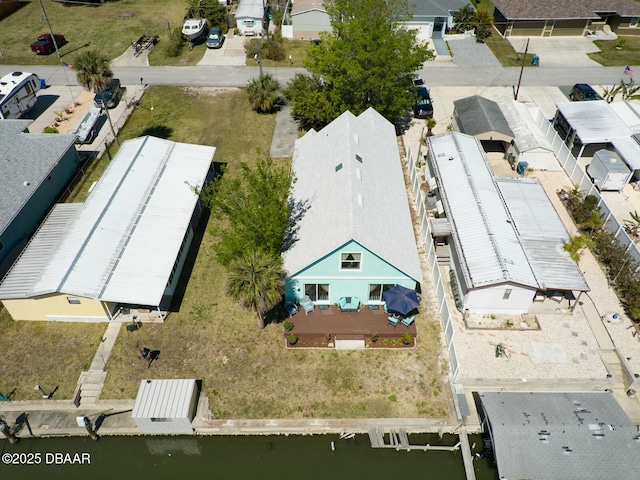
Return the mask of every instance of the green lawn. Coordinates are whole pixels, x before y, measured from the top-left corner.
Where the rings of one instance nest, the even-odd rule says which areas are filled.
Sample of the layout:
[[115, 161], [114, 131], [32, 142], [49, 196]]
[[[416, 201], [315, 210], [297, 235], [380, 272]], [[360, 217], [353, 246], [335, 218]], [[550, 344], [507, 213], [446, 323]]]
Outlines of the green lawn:
[[[75, 53], [87, 47], [96, 48], [112, 59], [124, 53], [126, 49], [142, 35], [159, 35], [160, 41], [150, 56], [151, 64], [157, 58], [159, 64], [163, 64], [164, 46], [167, 42], [169, 28], [181, 25], [186, 9], [186, 1], [158, 0], [121, 0], [108, 2], [99, 6], [64, 4], [51, 1], [43, 1], [49, 21], [55, 33], [63, 34], [69, 43], [61, 48], [62, 60], [72, 65]], [[30, 44], [36, 40], [37, 35], [49, 31], [37, 1], [29, 1], [23, 7], [0, 21], [1, 40], [0, 45], [0, 64], [13, 64], [54, 65], [60, 63], [56, 53], [46, 56], [37, 56], [30, 51]], [[174, 64], [194, 65], [201, 57], [203, 53], [195, 49], [191, 52], [185, 47], [182, 57], [172, 60]]]
[[[640, 37], [634, 36], [628, 36], [624, 37], [619, 37], [618, 40], [606, 41], [594, 41], [594, 44], [602, 51], [599, 53], [588, 54], [590, 58], [604, 66], [619, 66], [623, 67], [627, 65], [640, 65]], [[621, 49], [615, 48], [621, 44]]]
[[74, 324], [66, 323], [13, 321], [5, 309], [0, 312], [0, 392], [6, 395], [15, 389], [14, 400], [42, 399], [41, 394], [33, 389], [39, 384], [47, 393], [58, 387], [53, 399], [71, 399], [81, 372], [88, 369], [106, 329], [106, 324]]

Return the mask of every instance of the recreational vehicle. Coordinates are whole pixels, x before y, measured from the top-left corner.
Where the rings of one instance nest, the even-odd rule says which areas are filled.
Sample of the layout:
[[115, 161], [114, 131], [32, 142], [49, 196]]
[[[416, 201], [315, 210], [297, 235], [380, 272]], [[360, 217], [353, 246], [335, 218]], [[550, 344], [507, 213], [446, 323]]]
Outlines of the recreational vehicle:
[[21, 117], [34, 107], [37, 101], [37, 92], [40, 88], [40, 80], [37, 75], [32, 73], [16, 72], [11, 72], [0, 79], [0, 119], [15, 119]]

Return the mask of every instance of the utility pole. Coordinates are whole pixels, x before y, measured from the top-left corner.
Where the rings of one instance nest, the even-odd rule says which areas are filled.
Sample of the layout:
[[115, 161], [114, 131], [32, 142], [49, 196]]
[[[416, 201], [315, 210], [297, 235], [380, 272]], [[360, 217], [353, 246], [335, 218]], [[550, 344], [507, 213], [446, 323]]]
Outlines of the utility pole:
[[65, 79], [69, 88], [73, 104], [75, 107], [76, 102], [67, 74], [66, 70], [64, 67], [59, 49], [50, 23], [42, 2], [42, 0], [38, 0], [41, 9], [55, 48], [58, 57], [64, 74], [65, 75]]
[[529, 39], [528, 37], [527, 41], [524, 54], [523, 56], [522, 63], [519, 76], [517, 87], [514, 98], [517, 102], [523, 71], [529, 44]]

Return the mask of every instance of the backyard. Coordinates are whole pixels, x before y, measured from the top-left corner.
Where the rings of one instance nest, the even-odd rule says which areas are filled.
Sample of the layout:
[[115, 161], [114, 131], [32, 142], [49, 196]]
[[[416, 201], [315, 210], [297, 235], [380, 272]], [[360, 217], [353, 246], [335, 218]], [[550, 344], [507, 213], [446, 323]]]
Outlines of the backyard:
[[[403, 350], [378, 348], [365, 351], [341, 352], [333, 350], [287, 349], [281, 323], [271, 323], [263, 330], [258, 329], [255, 315], [239, 307], [225, 292], [225, 269], [216, 261], [213, 249], [215, 232], [201, 224], [199, 245], [190, 254], [176, 308], [163, 324], [145, 324], [135, 333], [122, 329], [106, 367], [108, 373], [101, 399], [134, 399], [141, 379], [149, 378], [195, 378], [203, 380], [203, 391], [209, 398], [211, 411], [216, 418], [267, 418], [444, 417], [450, 409], [450, 395], [447, 381], [448, 365], [442, 354], [439, 322], [433, 312], [423, 311], [416, 320], [418, 334], [416, 348]], [[253, 165], [258, 157], [257, 150], [268, 152], [275, 124], [275, 115], [259, 115], [251, 110], [244, 89], [153, 87], [148, 90], [119, 136], [120, 142], [148, 133], [172, 140], [217, 146], [214, 161], [228, 164], [228, 175], [237, 175], [241, 161]], [[0, 392], [5, 394], [16, 388], [15, 401], [40, 397], [33, 387], [38, 383], [50, 389], [60, 384], [56, 399], [70, 399], [81, 371], [88, 367], [106, 326], [102, 325], [13, 322], [5, 312], [0, 317]], [[91, 184], [101, 175], [108, 162], [106, 154], [78, 186], [72, 201], [83, 201]], [[160, 358], [149, 367], [137, 356], [142, 347], [160, 351]], [[283, 159], [276, 162], [288, 169], [289, 159]]]

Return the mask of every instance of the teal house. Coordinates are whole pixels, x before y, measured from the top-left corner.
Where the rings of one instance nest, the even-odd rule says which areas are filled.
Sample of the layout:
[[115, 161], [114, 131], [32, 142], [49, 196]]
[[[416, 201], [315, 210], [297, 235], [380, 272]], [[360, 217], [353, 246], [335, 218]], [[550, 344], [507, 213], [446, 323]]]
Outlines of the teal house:
[[357, 117], [347, 111], [320, 131], [311, 130], [296, 142], [292, 166], [296, 180], [292, 187], [291, 202], [297, 215], [295, 238], [290, 239], [291, 246], [284, 254], [284, 267], [287, 273], [285, 297], [287, 301], [300, 301], [306, 296], [318, 307], [334, 305], [344, 298], [357, 298], [362, 305], [380, 305], [384, 303], [382, 292], [398, 284], [419, 291], [422, 277], [394, 126], [371, 107]]
[[8, 119], [0, 121], [0, 273], [5, 272], [38, 225], [58, 198], [79, 167], [80, 159], [74, 144], [77, 135], [29, 133], [28, 127], [32, 120], [15, 120]]

